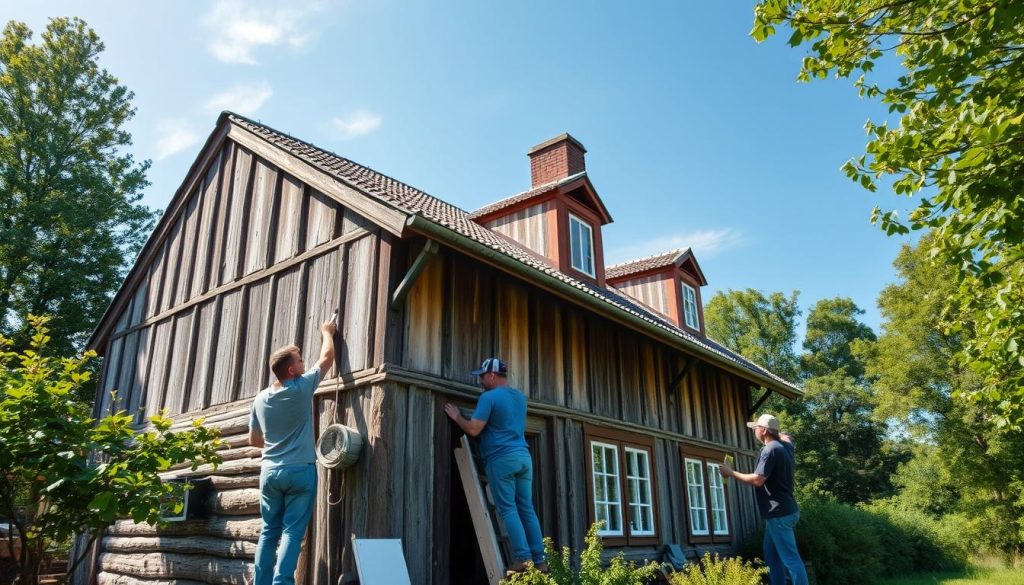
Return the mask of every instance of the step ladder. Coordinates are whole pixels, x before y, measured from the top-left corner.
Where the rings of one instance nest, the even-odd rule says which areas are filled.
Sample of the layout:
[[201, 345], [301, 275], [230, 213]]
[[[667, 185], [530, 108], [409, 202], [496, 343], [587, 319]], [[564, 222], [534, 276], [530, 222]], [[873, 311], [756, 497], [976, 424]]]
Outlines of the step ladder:
[[476, 447], [476, 441], [471, 441], [468, 436], [463, 435], [460, 444], [454, 451], [459, 473], [469, 506], [470, 512], [487, 575], [489, 585], [499, 585], [500, 581], [506, 577], [506, 568], [511, 555], [508, 536], [502, 520], [497, 512], [484, 469], [483, 463]]

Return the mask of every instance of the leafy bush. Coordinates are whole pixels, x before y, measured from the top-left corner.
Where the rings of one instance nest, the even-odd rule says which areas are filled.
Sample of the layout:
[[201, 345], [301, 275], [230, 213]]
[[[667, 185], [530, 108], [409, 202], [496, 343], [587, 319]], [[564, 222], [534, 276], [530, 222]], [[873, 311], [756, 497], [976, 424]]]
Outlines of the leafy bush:
[[[796, 538], [803, 561], [810, 563], [819, 583], [846, 585], [874, 582], [882, 575], [896, 575], [920, 572], [953, 570], [965, 568], [976, 531], [965, 517], [953, 515], [936, 518], [923, 512], [898, 506], [892, 499], [855, 507], [830, 500], [804, 496], [800, 497], [801, 518], [796, 528]], [[751, 559], [761, 555], [763, 532], [740, 545], [740, 553], [745, 558]]]
[[763, 576], [769, 572], [767, 568], [739, 558], [730, 558], [720, 559], [717, 554], [713, 558], [710, 553], [706, 553], [699, 564], [687, 565], [684, 571], [673, 573], [669, 580], [671, 585], [761, 585]]
[[641, 565], [625, 560], [624, 551], [615, 556], [607, 567], [602, 566], [603, 542], [597, 533], [603, 523], [598, 521], [589, 528], [585, 541], [587, 546], [579, 555], [579, 571], [575, 572], [572, 566], [572, 554], [568, 546], [556, 551], [550, 538], [544, 538], [545, 550], [551, 572], [545, 575], [532, 566], [526, 571], [514, 575], [502, 581], [503, 584], [512, 585], [644, 585], [651, 582], [660, 571], [660, 566], [653, 562]]

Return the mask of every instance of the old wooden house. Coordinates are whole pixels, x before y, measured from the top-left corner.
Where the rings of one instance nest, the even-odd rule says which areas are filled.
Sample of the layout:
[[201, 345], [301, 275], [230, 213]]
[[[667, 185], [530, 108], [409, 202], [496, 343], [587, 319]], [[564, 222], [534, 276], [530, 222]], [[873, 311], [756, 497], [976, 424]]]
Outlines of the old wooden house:
[[448, 400], [471, 408], [479, 392], [468, 372], [485, 357], [498, 354], [510, 363], [512, 383], [529, 396], [529, 440], [535, 462], [535, 499], [544, 532], [558, 543], [579, 547], [591, 521], [605, 520], [605, 545], [636, 558], [658, 558], [664, 544], [677, 543], [690, 553], [734, 547], [757, 527], [753, 494], [747, 487], [723, 484], [715, 468], [727, 453], [749, 470], [758, 447], [743, 424], [766, 393], [799, 396], [798, 388], [705, 337], [701, 298], [705, 277], [691, 249], [605, 267], [601, 230], [613, 220], [585, 171], [585, 148], [567, 133], [530, 150], [531, 189], [471, 213], [405, 184], [244, 117], [223, 113], [89, 342], [106, 358], [95, 410], [128, 409], [143, 426], [147, 416], [164, 408], [183, 425], [200, 416], [223, 432], [225, 461], [218, 469], [176, 470], [169, 475], [210, 476], [212, 516], [159, 529], [122, 520], [109, 527], [95, 552], [90, 577], [102, 585], [137, 585], [168, 579], [239, 584], [249, 579], [259, 529], [257, 484], [261, 451], [245, 444], [251, 398], [271, 381], [266, 359], [274, 348], [296, 342], [308, 355], [318, 350], [317, 326], [339, 308], [339, 349], [336, 366], [323, 380], [314, 407], [320, 426], [336, 420], [360, 431], [366, 446], [357, 464], [343, 472], [321, 470], [318, 501], [300, 564], [300, 583], [330, 585], [354, 580], [351, 537], [400, 538], [414, 583], [480, 583], [480, 554], [451, 454], [459, 435], [441, 409]]

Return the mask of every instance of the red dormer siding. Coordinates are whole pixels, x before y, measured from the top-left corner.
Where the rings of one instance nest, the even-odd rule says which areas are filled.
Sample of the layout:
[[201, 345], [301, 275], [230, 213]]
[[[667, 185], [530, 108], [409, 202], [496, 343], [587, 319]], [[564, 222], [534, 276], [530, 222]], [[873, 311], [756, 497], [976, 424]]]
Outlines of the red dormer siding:
[[[607, 283], [669, 319], [679, 327], [703, 336], [705, 332], [701, 287], [707, 284], [702, 272], [691, 251], [687, 248], [608, 267]], [[691, 317], [691, 324], [686, 321], [686, 287], [693, 289], [695, 320]]]

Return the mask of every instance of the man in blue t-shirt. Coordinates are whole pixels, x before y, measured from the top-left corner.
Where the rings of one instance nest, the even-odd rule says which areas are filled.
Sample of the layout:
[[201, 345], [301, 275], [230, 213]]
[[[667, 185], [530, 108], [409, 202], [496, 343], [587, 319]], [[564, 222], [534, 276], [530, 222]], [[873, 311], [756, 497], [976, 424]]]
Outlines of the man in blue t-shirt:
[[485, 460], [485, 469], [494, 502], [507, 530], [513, 557], [509, 571], [517, 572], [526, 570], [531, 560], [540, 572], [547, 573], [541, 529], [532, 501], [532, 461], [525, 438], [527, 404], [525, 396], [518, 390], [507, 386], [507, 365], [499, 358], [488, 358], [472, 373], [484, 389], [470, 420], [465, 419], [457, 407], [449, 403], [444, 408], [447, 415], [470, 437], [479, 437], [482, 454]]
[[302, 540], [311, 515], [317, 486], [316, 457], [313, 436], [312, 406], [314, 393], [322, 377], [334, 362], [334, 337], [337, 327], [333, 319], [321, 325], [322, 344], [318, 361], [307, 371], [299, 350], [295, 345], [280, 348], [271, 355], [269, 364], [277, 379], [271, 386], [260, 391], [253, 401], [249, 425], [249, 445], [263, 448], [260, 481], [260, 507], [262, 526], [255, 556], [255, 585], [292, 585]]
[[765, 523], [763, 547], [771, 585], [786, 585], [785, 570], [789, 571], [793, 585], [808, 585], [806, 570], [796, 545], [794, 529], [800, 517], [798, 505], [794, 497], [794, 461], [795, 449], [789, 436], [781, 433], [778, 419], [771, 414], [763, 414], [755, 421], [746, 424], [754, 430], [756, 438], [764, 444], [753, 473], [740, 473], [723, 463], [720, 467], [721, 474], [754, 486], [758, 506]]

